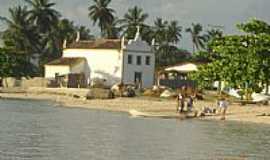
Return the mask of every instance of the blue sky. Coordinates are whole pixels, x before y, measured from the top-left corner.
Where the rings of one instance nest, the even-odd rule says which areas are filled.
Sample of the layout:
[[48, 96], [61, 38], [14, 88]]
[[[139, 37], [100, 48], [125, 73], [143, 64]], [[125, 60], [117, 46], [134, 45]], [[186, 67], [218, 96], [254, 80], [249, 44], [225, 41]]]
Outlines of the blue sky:
[[[151, 24], [155, 18], [160, 17], [170, 20], [178, 20], [180, 25], [181, 25], [185, 28], [191, 25], [192, 22], [199, 22], [206, 28], [210, 25], [220, 25], [224, 26], [225, 33], [230, 34], [236, 33], [235, 24], [242, 22], [254, 17], [270, 22], [270, 0], [112, 0], [111, 6], [117, 12], [117, 16], [121, 17], [130, 7], [137, 5], [143, 8], [150, 16], [147, 22]], [[87, 9], [89, 5], [93, 4], [92, 0], [51, 0], [57, 3], [56, 7], [61, 13], [63, 17], [70, 18], [77, 24], [81, 24], [85, 25], [91, 29], [91, 31], [98, 35], [98, 29], [92, 26], [88, 16], [88, 11]], [[8, 8], [20, 4], [24, 4], [23, 0], [0, 0], [0, 16], [8, 16]], [[188, 35], [183, 33], [184, 34], [183, 39], [180, 45], [183, 48], [191, 49], [190, 39]], [[1, 24], [0, 25], [0, 29], [5, 27]]]

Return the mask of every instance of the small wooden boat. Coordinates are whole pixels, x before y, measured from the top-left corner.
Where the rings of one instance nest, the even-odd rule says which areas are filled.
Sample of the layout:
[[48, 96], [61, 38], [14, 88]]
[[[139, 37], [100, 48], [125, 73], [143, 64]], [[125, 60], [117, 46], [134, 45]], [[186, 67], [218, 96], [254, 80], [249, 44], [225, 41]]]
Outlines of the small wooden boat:
[[153, 118], [159, 118], [170, 119], [174, 119], [178, 118], [183, 119], [194, 118], [198, 115], [197, 114], [192, 112], [188, 113], [178, 114], [177, 113], [174, 115], [171, 114], [169, 115], [157, 113], [148, 113], [142, 112], [135, 110], [129, 110], [129, 114], [133, 117], [138, 117]]
[[129, 114], [133, 117], [148, 117], [153, 116], [147, 113], [141, 112], [140, 112], [136, 110], [129, 110]]

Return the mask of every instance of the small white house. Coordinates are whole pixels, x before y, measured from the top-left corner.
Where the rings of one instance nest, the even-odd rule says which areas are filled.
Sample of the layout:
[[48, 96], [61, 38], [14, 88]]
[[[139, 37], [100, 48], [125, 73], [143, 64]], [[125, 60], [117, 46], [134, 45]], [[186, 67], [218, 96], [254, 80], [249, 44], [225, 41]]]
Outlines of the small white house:
[[[139, 82], [142, 86], [146, 88], [151, 87], [154, 83], [155, 55], [151, 47], [146, 42], [141, 40], [138, 29], [136, 36], [133, 40], [126, 41], [124, 38], [120, 39], [101, 39], [94, 41], [81, 41], [77, 39], [76, 42], [69, 45], [63, 50], [63, 54], [61, 58], [45, 65], [45, 78], [55, 78], [55, 75], [60, 75], [72, 73], [84, 73], [87, 78], [88, 85], [89, 83], [90, 85], [93, 79], [101, 79], [105, 81], [107, 85], [111, 85], [122, 82], [125, 84], [134, 84]], [[83, 58], [86, 61], [82, 61]]]
[[86, 63], [86, 59], [82, 58], [59, 58], [61, 59], [57, 59], [45, 65], [45, 77], [49, 78], [53, 78], [57, 75], [65, 75], [71, 73], [83, 73], [85, 69], [86, 67], [87, 69]]

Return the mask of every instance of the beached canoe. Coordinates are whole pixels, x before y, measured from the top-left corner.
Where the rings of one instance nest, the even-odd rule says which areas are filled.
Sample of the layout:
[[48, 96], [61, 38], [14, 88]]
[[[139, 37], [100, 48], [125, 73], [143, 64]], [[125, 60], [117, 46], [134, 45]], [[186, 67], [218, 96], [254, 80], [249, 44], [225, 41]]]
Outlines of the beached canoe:
[[191, 113], [193, 112], [189, 113], [177, 114], [177, 113], [174, 115], [170, 114], [170, 115], [154, 113], [148, 113], [142, 112], [135, 110], [129, 110], [129, 112], [130, 116], [134, 117], [138, 117], [153, 118], [157, 118], [172, 119], [178, 118], [183, 119], [191, 118], [195, 118], [197, 114], [195, 113]]
[[129, 110], [129, 114], [133, 117], [145, 117], [154, 116], [147, 113], [141, 112], [140, 112], [136, 110]]

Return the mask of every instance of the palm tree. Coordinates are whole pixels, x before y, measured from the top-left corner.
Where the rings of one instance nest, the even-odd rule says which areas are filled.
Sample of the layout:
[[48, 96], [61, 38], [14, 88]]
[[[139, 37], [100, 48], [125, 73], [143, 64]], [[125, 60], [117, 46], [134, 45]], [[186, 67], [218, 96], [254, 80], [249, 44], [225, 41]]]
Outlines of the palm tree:
[[58, 18], [60, 17], [60, 13], [55, 10], [55, 9], [51, 8], [56, 4], [49, 1], [51, 0], [25, 0], [32, 8], [30, 11], [30, 18], [34, 24], [34, 25], [38, 26], [40, 32], [43, 33], [48, 33], [46, 32], [51, 31], [57, 26]]
[[75, 32], [79, 30], [80, 29], [75, 27], [74, 22], [64, 18], [64, 19], [59, 20], [57, 27], [53, 32], [53, 33], [58, 40], [59, 42], [59, 48], [63, 47], [62, 46], [63, 41], [65, 40], [69, 43], [74, 41], [76, 38], [77, 32]]
[[156, 43], [156, 50], [157, 56], [156, 54], [157, 61], [157, 65], [160, 66], [171, 64], [175, 62], [177, 56], [176, 56], [179, 51], [176, 45], [180, 40], [182, 36], [181, 34], [182, 28], [183, 27], [179, 26], [177, 21], [170, 21], [172, 22], [165, 21], [158, 17], [154, 23], [152, 34], [152, 38], [155, 39]]
[[119, 21], [116, 17], [112, 23], [107, 25], [106, 33], [108, 38], [112, 39], [116, 39], [119, 38], [120, 34], [120, 33], [122, 29], [121, 27], [118, 27]]
[[10, 8], [9, 10], [10, 18], [2, 17], [0, 17], [0, 20], [6, 23], [8, 27], [8, 28], [3, 34], [3, 38], [5, 46], [12, 50], [17, 52], [18, 53], [24, 53], [31, 54], [39, 51], [39, 45], [38, 41], [39, 37], [36, 31], [36, 29], [31, 23], [29, 19], [29, 13], [26, 7], [24, 6], [25, 7], [17, 6], [19, 7]]
[[168, 29], [168, 35], [170, 39], [171, 42], [175, 43], [179, 42], [182, 37], [181, 33], [182, 29], [182, 27], [178, 25], [178, 22], [177, 21], [173, 21], [169, 24]]
[[89, 11], [89, 15], [88, 15], [93, 21], [93, 25], [95, 25], [98, 21], [98, 25], [100, 28], [101, 32], [101, 36], [106, 36], [107, 32], [106, 34], [107, 31], [106, 31], [109, 25], [110, 26], [114, 21], [114, 15], [113, 15], [115, 11], [107, 6], [110, 4], [111, 0], [93, 0], [95, 4], [90, 6], [88, 9]]
[[186, 31], [187, 32], [191, 34], [192, 41], [193, 45], [193, 52], [194, 54], [195, 50], [204, 49], [205, 45], [204, 46], [205, 38], [202, 34], [201, 36], [201, 32], [203, 31], [202, 25], [198, 23], [199, 24], [196, 24], [192, 23], [192, 27], [191, 28], [187, 28]]
[[152, 32], [152, 38], [155, 39], [156, 43], [159, 45], [161, 45], [162, 44], [165, 39], [165, 42], [167, 38], [165, 38], [166, 30], [167, 25], [168, 27], [168, 21], [164, 21], [162, 18], [158, 18], [154, 21], [154, 25], [152, 30], [153, 34]]
[[147, 13], [143, 13], [143, 9], [138, 7], [139, 6], [135, 6], [135, 7], [128, 9], [128, 11], [124, 16], [124, 18], [120, 20], [121, 25], [122, 24], [121, 28], [124, 29], [124, 33], [128, 35], [126, 36], [129, 38], [133, 38], [135, 35], [137, 27], [138, 25], [143, 31], [146, 27], [145, 22], [148, 17], [148, 15]]
[[95, 38], [93, 34], [92, 36], [90, 29], [84, 26], [77, 26], [76, 29], [80, 34], [80, 39], [83, 40], [93, 40]]
[[212, 30], [208, 30], [205, 36], [205, 40], [208, 42], [216, 38], [220, 38], [224, 35], [223, 34], [222, 30], [216, 29], [210, 29]]
[[39, 42], [38, 44], [39, 36], [37, 33], [36, 29], [31, 23], [29, 19], [29, 13], [26, 7], [17, 6], [19, 7], [10, 8], [9, 10], [10, 18], [0, 17], [0, 20], [6, 23], [9, 28], [3, 33], [2, 38], [4, 42], [4, 48], [3, 52], [9, 55], [5, 57], [9, 59], [6, 63], [11, 66], [5, 68], [11, 71], [8, 73], [12, 76], [17, 76], [21, 74], [21, 70], [24, 75], [29, 74], [27, 75], [32, 75], [37, 72], [37, 68], [31, 64], [30, 60], [33, 54], [39, 51]]
[[158, 17], [154, 23], [153, 30], [153, 37], [159, 45], [164, 44], [162, 43], [172, 44], [174, 45], [179, 42], [182, 36], [181, 31], [182, 31], [182, 27], [178, 25], [178, 22], [176, 21], [170, 21], [172, 22], [165, 21]]

